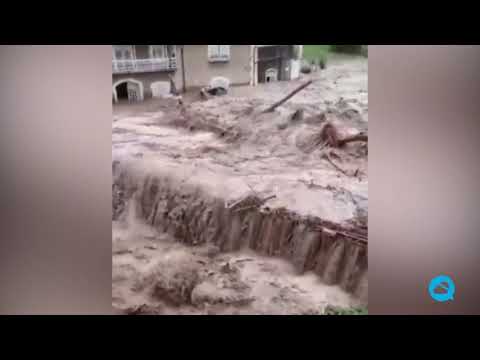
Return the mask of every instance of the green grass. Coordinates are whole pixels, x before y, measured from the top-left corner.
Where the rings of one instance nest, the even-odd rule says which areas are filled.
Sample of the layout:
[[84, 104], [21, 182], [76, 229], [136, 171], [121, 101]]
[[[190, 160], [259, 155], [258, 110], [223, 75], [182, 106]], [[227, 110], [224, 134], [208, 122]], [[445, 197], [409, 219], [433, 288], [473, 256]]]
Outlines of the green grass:
[[368, 58], [368, 49], [367, 45], [304, 45], [303, 52], [303, 58], [309, 62], [315, 61], [318, 65], [320, 59], [327, 61], [330, 54], [334, 53], [339, 53], [355, 55], [362, 55]]
[[304, 45], [303, 52], [303, 57], [310, 62], [314, 59], [317, 63], [319, 61], [318, 60], [323, 58], [323, 59], [327, 58], [331, 45]]

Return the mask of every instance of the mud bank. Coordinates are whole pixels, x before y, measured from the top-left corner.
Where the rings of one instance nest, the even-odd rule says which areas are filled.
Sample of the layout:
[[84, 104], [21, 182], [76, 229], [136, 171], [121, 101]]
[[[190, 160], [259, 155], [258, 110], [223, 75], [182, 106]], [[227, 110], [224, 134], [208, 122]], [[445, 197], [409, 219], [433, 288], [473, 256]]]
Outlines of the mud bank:
[[301, 216], [284, 208], [269, 208], [267, 203], [260, 207], [255, 194], [236, 202], [228, 202], [195, 183], [195, 179], [182, 179], [170, 173], [152, 173], [128, 162], [115, 161], [113, 165], [113, 220], [120, 220], [127, 215], [127, 207], [134, 208], [134, 216], [142, 220], [153, 228], [158, 233], [167, 233], [179, 242], [191, 246], [211, 245], [221, 252], [232, 252], [240, 250], [250, 250], [260, 255], [284, 259], [290, 262], [298, 275], [313, 271], [324, 284], [337, 285], [364, 304], [368, 301], [367, 279], [368, 259], [366, 240], [367, 236], [367, 224], [351, 223], [341, 225], [326, 221], [314, 216]]

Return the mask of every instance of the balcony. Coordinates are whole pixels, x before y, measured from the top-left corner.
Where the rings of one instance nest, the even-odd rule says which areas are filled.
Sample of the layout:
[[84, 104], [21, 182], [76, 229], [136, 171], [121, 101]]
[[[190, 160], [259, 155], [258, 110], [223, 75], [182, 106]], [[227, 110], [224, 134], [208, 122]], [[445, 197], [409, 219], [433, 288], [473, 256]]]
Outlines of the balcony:
[[169, 58], [157, 58], [143, 59], [121, 60], [112, 60], [112, 73], [114, 74], [137, 73], [148, 72], [169, 71], [173, 71], [177, 69], [176, 58], [171, 57]]

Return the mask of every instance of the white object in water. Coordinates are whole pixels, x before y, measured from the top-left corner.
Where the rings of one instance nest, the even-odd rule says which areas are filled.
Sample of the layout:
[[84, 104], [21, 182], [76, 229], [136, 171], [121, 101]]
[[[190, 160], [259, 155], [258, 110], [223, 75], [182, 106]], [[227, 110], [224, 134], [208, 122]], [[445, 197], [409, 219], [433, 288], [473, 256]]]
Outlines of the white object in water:
[[151, 86], [152, 93], [152, 97], [158, 98], [159, 97], [165, 97], [169, 95], [171, 91], [171, 86], [169, 81], [158, 81], [152, 83]]
[[292, 79], [296, 79], [299, 78], [300, 74], [300, 61], [298, 60], [292, 60], [291, 63], [291, 74], [290, 78]]
[[222, 88], [226, 90], [228, 90], [230, 85], [230, 81], [228, 78], [222, 77], [215, 77], [211, 79], [209, 85], [210, 88]]

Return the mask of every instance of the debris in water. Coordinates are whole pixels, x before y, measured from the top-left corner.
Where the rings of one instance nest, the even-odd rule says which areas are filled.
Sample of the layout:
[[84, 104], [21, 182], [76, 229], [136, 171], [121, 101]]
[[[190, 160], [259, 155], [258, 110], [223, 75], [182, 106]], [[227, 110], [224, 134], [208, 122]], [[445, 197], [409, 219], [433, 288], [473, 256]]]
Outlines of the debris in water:
[[[212, 87], [203, 90], [205, 101], [199, 101], [198, 91], [183, 98], [156, 99], [143, 105], [130, 105], [127, 109], [115, 105], [112, 125], [112, 306], [125, 314], [322, 314], [329, 304], [347, 309], [359, 305], [366, 306], [368, 297], [368, 96], [357, 88], [367, 89], [366, 68], [331, 65], [321, 73], [321, 82], [274, 82], [256, 87], [230, 87], [224, 96], [215, 96], [223, 91], [206, 91], [223, 87]], [[319, 73], [305, 76], [306, 81], [320, 79]], [[341, 78], [336, 87], [332, 81]]]

